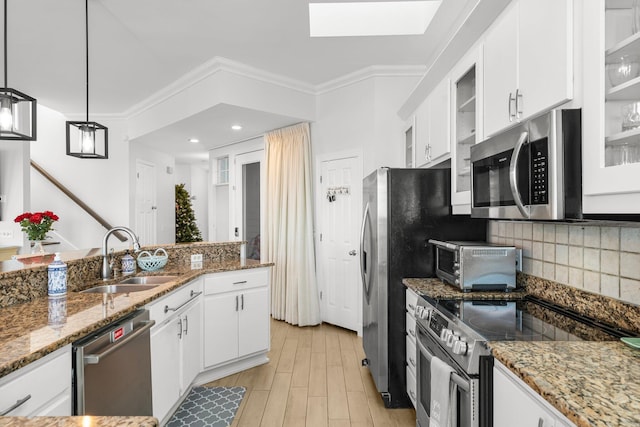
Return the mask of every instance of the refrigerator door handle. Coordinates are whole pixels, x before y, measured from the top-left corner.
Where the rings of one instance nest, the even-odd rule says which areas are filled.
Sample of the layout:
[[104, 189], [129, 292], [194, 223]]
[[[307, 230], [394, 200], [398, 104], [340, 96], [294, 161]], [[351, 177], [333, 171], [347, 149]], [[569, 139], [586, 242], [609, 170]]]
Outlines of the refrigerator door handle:
[[363, 286], [364, 291], [367, 303], [369, 303], [370, 297], [369, 292], [369, 288], [367, 278], [367, 253], [364, 247], [365, 231], [367, 223], [369, 219], [369, 204], [367, 201], [364, 211], [363, 219], [362, 223], [360, 241], [360, 260], [361, 274]]

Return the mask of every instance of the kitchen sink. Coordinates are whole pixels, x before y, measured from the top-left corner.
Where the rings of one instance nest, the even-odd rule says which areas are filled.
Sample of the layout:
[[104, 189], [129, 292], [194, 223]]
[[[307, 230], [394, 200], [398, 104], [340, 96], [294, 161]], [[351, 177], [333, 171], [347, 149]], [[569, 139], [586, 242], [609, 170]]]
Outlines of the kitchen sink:
[[143, 291], [152, 289], [158, 286], [158, 284], [135, 284], [117, 283], [119, 284], [105, 285], [99, 286], [88, 289], [81, 291], [81, 293], [102, 293], [106, 294], [125, 293], [129, 293]]
[[163, 284], [177, 279], [177, 276], [140, 276], [136, 277], [132, 277], [121, 281], [117, 285], [124, 284], [128, 284], [151, 285], [151, 284], [156, 285]]

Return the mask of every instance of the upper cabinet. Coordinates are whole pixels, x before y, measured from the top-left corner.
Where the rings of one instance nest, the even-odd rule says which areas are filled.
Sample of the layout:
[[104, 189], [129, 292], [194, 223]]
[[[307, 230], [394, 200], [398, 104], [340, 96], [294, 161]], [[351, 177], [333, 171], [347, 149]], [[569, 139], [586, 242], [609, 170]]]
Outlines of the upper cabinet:
[[583, 18], [584, 22], [583, 39], [584, 100], [583, 115], [583, 209], [586, 214], [640, 214], [640, 113], [640, 11], [633, 0], [592, 0], [583, 4]]
[[430, 166], [446, 159], [450, 153], [450, 119], [449, 102], [450, 98], [449, 85], [449, 79], [445, 78], [437, 85], [422, 104], [418, 108], [415, 115], [415, 165], [419, 167], [424, 166]]
[[514, 122], [527, 119], [573, 98], [573, 0], [520, 0], [514, 2], [496, 21], [487, 32], [484, 45], [484, 137], [490, 136], [508, 127]]
[[405, 158], [405, 168], [413, 168], [415, 164], [415, 116], [412, 115], [406, 124], [404, 130], [404, 136]]
[[481, 97], [482, 85], [477, 83], [482, 81], [481, 47], [475, 47], [451, 71], [451, 133], [453, 143], [451, 148], [452, 168], [452, 195], [451, 199], [454, 214], [470, 214], [470, 147], [481, 140], [482, 132]]

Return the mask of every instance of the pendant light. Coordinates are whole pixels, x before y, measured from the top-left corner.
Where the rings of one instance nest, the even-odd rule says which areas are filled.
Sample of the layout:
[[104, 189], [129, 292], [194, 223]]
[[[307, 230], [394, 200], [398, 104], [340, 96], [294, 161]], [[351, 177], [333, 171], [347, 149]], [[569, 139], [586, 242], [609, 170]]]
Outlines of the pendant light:
[[36, 109], [37, 103], [35, 99], [23, 93], [8, 87], [7, 38], [8, 31], [7, 6], [7, 0], [4, 0], [4, 87], [0, 89], [0, 140], [18, 140], [31, 141], [36, 139]]
[[85, 33], [86, 43], [85, 47], [86, 55], [86, 121], [66, 121], [66, 154], [72, 156], [81, 158], [98, 159], [108, 159], [108, 128], [98, 123], [89, 121], [89, 42], [88, 19], [88, 0], [85, 0]]

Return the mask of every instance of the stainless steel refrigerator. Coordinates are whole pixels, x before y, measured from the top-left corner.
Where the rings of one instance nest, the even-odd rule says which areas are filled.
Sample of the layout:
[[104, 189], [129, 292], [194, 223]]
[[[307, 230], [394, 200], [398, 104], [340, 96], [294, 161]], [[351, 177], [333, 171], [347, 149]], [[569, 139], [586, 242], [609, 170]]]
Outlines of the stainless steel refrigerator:
[[400, 169], [380, 168], [365, 178], [363, 184], [363, 219], [361, 233], [361, 270], [363, 286], [363, 342], [366, 358], [362, 363], [367, 364], [386, 407], [410, 407], [411, 403], [406, 392], [405, 301], [405, 288], [402, 284], [402, 278], [421, 277], [435, 277], [434, 264], [435, 260], [433, 246], [427, 242], [430, 238], [460, 240], [486, 240], [486, 220], [471, 218], [465, 215], [451, 215], [450, 186], [451, 169]]

